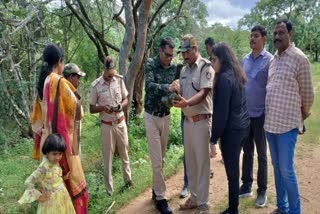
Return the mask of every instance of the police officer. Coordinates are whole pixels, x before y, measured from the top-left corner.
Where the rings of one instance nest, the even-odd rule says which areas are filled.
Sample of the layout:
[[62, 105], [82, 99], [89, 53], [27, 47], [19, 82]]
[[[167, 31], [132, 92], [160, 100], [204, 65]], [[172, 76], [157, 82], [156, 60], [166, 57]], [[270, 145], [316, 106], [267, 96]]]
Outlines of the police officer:
[[124, 173], [125, 186], [129, 187], [133, 185], [131, 178], [131, 170], [129, 165], [128, 148], [128, 136], [124, 113], [122, 109], [128, 105], [128, 101], [127, 97], [128, 93], [122, 77], [115, 72], [113, 59], [109, 56], [105, 58], [103, 75], [94, 81], [91, 85], [89, 101], [90, 107], [90, 113], [98, 113], [101, 121], [101, 137], [104, 162], [104, 173], [106, 190], [108, 195], [111, 195], [113, 191], [112, 176], [112, 162], [115, 149], [116, 147], [118, 151], [122, 162], [123, 173]]
[[173, 58], [174, 44], [171, 38], [163, 38], [160, 42], [160, 46], [158, 50], [159, 55], [153, 58], [149, 58], [146, 63], [144, 72], [145, 76], [145, 102], [144, 106], [145, 110], [144, 116], [144, 120], [148, 145], [149, 149], [149, 154], [152, 166], [152, 197], [154, 200], [156, 208], [163, 214], [168, 214], [173, 212], [169, 207], [165, 197], [166, 187], [163, 172], [163, 166], [165, 153], [169, 135], [170, 117], [170, 108], [171, 107], [159, 101], [165, 97], [171, 97], [169, 92], [174, 92], [179, 88], [179, 84], [177, 82], [170, 84], [174, 81], [176, 72], [176, 66], [170, 63]]
[[210, 62], [206, 59], [201, 57], [196, 40], [190, 33], [182, 37], [180, 51], [184, 59], [188, 65], [184, 67], [180, 76], [181, 94], [181, 101], [173, 101], [173, 106], [182, 108], [185, 117], [184, 126], [184, 140], [186, 163], [188, 172], [189, 186], [191, 195], [185, 203], [180, 205], [180, 209], [190, 209], [197, 208], [196, 213], [209, 213], [208, 197], [209, 195], [209, 177], [210, 169], [209, 148], [212, 114], [213, 109], [212, 102], [212, 92], [214, 72]]

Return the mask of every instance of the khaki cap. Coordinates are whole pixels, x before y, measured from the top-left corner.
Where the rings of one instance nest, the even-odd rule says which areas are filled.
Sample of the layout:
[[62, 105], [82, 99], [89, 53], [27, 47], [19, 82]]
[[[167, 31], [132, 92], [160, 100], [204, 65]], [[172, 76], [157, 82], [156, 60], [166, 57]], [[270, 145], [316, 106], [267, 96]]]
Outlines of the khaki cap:
[[76, 64], [72, 63], [67, 63], [69, 64], [66, 64], [63, 71], [63, 75], [66, 76], [70, 75], [71, 74], [76, 74], [82, 77], [86, 76], [86, 73], [82, 72]]

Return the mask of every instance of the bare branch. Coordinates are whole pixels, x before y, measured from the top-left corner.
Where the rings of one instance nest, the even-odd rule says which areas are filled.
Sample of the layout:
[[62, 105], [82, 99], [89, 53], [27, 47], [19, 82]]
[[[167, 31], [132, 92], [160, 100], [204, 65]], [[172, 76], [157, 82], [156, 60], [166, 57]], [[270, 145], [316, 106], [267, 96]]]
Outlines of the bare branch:
[[124, 7], [124, 6], [123, 4], [119, 12], [115, 14], [114, 13], [113, 20], [119, 21], [117, 22], [121, 23], [121, 25], [125, 27], [125, 21], [120, 17], [122, 16], [120, 16], [123, 11]]
[[175, 12], [175, 16], [172, 17], [165, 22], [159, 25], [150, 37], [150, 41], [149, 41], [147, 49], [151, 49], [152, 45], [153, 45], [154, 39], [158, 33], [170, 23], [176, 19], [180, 17], [179, 16], [181, 12], [181, 10], [185, 0], [181, 0], [179, 7], [176, 13]]
[[104, 53], [102, 51], [99, 43], [94, 36], [94, 35], [91, 34], [88, 28], [89, 27], [86, 23], [85, 20], [83, 20], [75, 10], [71, 4], [68, 0], [65, 1], [65, 2], [68, 7], [76, 17], [80, 23], [83, 27], [83, 28], [90, 39], [94, 44], [96, 47], [98, 54], [98, 56], [101, 62], [103, 62], [104, 58]]
[[100, 4], [98, 0], [96, 0], [96, 5], [97, 5], [100, 17], [101, 25], [101, 32], [104, 32], [104, 24], [102, 12], [100, 6]]
[[35, 10], [31, 11], [27, 17], [18, 24], [18, 28], [17, 26], [10, 34], [11, 35], [17, 32], [18, 31], [30, 22], [34, 16], [38, 13], [38, 10]]
[[169, 1], [170, 0], [164, 0], [159, 6], [156, 10], [149, 22], [148, 27], [149, 28], [150, 28], [154, 20], [158, 15], [161, 10]]
[[4, 94], [10, 102], [12, 106], [19, 115], [23, 117], [27, 122], [29, 119], [28, 115], [25, 115], [24, 113], [19, 107], [13, 99], [11, 99], [15, 96], [12, 96], [7, 87], [3, 78], [2, 74], [2, 70], [0, 68], [0, 84], [3, 88], [4, 92]]

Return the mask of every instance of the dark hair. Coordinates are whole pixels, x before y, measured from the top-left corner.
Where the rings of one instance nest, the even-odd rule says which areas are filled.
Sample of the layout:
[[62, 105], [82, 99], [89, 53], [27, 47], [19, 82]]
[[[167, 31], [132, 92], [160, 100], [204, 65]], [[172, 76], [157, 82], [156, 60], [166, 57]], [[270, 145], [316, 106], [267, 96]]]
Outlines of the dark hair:
[[212, 52], [215, 56], [217, 56], [219, 60], [221, 65], [220, 70], [220, 72], [224, 72], [230, 70], [234, 72], [236, 78], [239, 82], [241, 87], [244, 87], [246, 81], [246, 77], [245, 72], [244, 72], [240, 63], [231, 49], [226, 43], [219, 43], [213, 47]]
[[211, 46], [215, 45], [214, 39], [211, 37], [209, 37], [205, 39], [205, 45], [210, 45]]
[[289, 34], [292, 30], [293, 28], [293, 27], [292, 23], [288, 20], [286, 19], [281, 20], [277, 21], [276, 25], [278, 25], [282, 23], [284, 23], [285, 24]]
[[46, 139], [42, 148], [42, 153], [45, 155], [49, 153], [50, 152], [54, 151], [65, 152], [66, 148], [66, 146], [65, 142], [63, 138], [60, 134], [50, 134]]
[[47, 45], [43, 52], [42, 57], [43, 63], [41, 67], [38, 84], [37, 87], [38, 95], [41, 100], [43, 99], [43, 91], [44, 83], [46, 78], [51, 72], [52, 67], [59, 62], [59, 61], [64, 59], [64, 54], [62, 49], [56, 45], [54, 44], [49, 44], [51, 45]]
[[264, 27], [260, 25], [255, 25], [251, 30], [251, 32], [258, 31], [260, 32], [261, 36], [265, 37], [267, 35], [267, 31], [266, 31], [265, 27]]
[[160, 46], [162, 49], [166, 49], [165, 48], [167, 44], [170, 48], [174, 48], [175, 46], [173, 41], [171, 37], [164, 37], [166, 38], [162, 38], [160, 42]]

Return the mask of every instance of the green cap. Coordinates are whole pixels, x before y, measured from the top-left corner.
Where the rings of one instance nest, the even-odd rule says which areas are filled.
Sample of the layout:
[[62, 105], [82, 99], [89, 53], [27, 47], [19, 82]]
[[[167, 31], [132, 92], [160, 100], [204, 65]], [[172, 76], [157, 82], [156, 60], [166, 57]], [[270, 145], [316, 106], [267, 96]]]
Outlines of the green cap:
[[184, 35], [181, 40], [180, 47], [179, 45], [179, 50], [177, 51], [181, 52], [185, 52], [189, 49], [193, 47], [198, 46], [196, 40], [194, 36], [190, 34], [186, 34], [188, 35]]
[[66, 76], [70, 75], [71, 74], [76, 74], [82, 77], [83, 77], [87, 74], [83, 72], [82, 72], [76, 64], [72, 63], [67, 63], [69, 64], [66, 64], [63, 71], [63, 75]]

